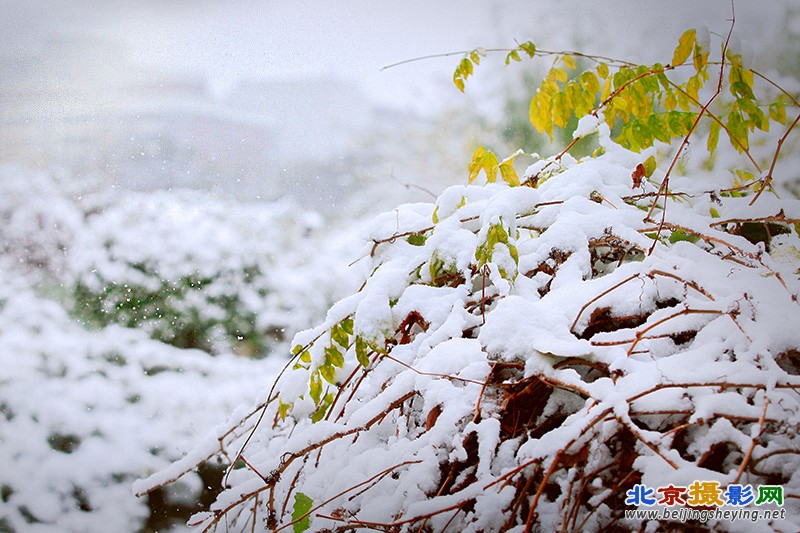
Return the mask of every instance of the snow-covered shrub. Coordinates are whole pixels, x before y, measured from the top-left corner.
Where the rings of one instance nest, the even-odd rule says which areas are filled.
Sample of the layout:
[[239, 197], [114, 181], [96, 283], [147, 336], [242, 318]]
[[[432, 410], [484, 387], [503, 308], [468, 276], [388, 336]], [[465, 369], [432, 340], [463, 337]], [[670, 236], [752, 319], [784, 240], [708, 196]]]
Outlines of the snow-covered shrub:
[[[85, 331], [59, 304], [39, 297], [18, 280], [3, 274], [0, 278], [0, 472], [0, 532], [103, 531], [141, 531], [149, 520], [149, 530], [164, 529], [169, 517], [152, 515], [159, 502], [134, 498], [129, 487], [134, 479], [164, 468], [191, 448], [193, 441], [207, 431], [207, 426], [224, 422], [227, 414], [265, 389], [264, 376], [275, 372], [278, 361], [246, 359], [225, 354], [214, 359], [196, 350], [180, 350], [151, 339], [143, 332], [112, 325], [100, 331]], [[192, 473], [165, 503], [191, 513], [203, 486], [199, 474]]]
[[325, 271], [322, 261], [312, 269], [306, 260], [309, 248], [323, 246], [320, 218], [290, 202], [271, 204], [250, 204], [216, 201], [189, 191], [183, 192], [130, 193], [87, 219], [87, 230], [72, 257], [71, 269], [74, 279], [74, 310], [79, 317], [94, 325], [118, 324], [145, 329], [155, 338], [179, 347], [199, 348], [214, 353], [230, 351], [258, 356], [263, 355], [277, 342], [284, 341], [284, 330], [296, 331], [309, 326], [332, 301], [336, 271]]
[[51, 175], [33, 172], [11, 165], [1, 165], [0, 170], [0, 181], [3, 185], [3, 192], [0, 196], [0, 260], [5, 268], [36, 276], [59, 276], [65, 271], [68, 251], [82, 229], [83, 217], [81, 211], [65, 194], [57, 180]]
[[[755, 75], [732, 53], [710, 64], [707, 43], [691, 31], [683, 35], [670, 66], [639, 67], [601, 62], [589, 76], [569, 78], [573, 58], [561, 56], [532, 103], [533, 126], [550, 133], [573, 113], [582, 117], [574, 138], [595, 134], [598, 151], [578, 161], [567, 152], [535, 162], [520, 180], [510, 163], [480, 149], [469, 166], [471, 183], [484, 174], [486, 183], [450, 187], [434, 203], [405, 205], [375, 220], [365, 254], [369, 274], [360, 290], [331, 307], [323, 324], [297, 335], [292, 368], [281, 375], [263, 410], [199, 444], [194, 454], [134, 486], [139, 494], [163, 485], [220, 448], [231, 461], [225, 489], [209, 510], [191, 519], [204, 530], [269, 530], [488, 531], [574, 531], [703, 529], [752, 531], [797, 530], [800, 513], [800, 329], [800, 201], [773, 197], [770, 185], [794, 170], [776, 163], [796, 123], [800, 104], [788, 93], [771, 102], [768, 119], [753, 95]], [[701, 481], [723, 489], [735, 485], [782, 486], [784, 515], [779, 519], [746, 524], [712, 517], [700, 525], [626, 517], [633, 496], [648, 487], [686, 487]], [[728, 153], [717, 145], [721, 130], [751, 168], [733, 174], [718, 162]], [[682, 159], [688, 141], [704, 141], [712, 157], [695, 166]], [[461, 62], [455, 77], [460, 88], [476, 62], [477, 52]], [[758, 159], [749, 143], [771, 145], [774, 158]], [[508, 56], [541, 54], [526, 42]], [[681, 82], [665, 76], [681, 65], [690, 72]]]

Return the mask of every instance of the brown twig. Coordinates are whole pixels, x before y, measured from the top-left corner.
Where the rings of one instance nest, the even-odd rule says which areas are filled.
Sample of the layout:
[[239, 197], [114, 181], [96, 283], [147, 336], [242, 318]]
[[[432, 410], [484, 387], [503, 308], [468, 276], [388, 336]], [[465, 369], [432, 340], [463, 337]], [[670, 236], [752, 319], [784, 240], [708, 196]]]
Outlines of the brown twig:
[[800, 112], [795, 118], [782, 137], [778, 140], [775, 152], [767, 175], [760, 179], [761, 186], [754, 197], [748, 205], [752, 206], [758, 199], [766, 188], [770, 185], [773, 178], [773, 172], [781, 150], [785, 141], [800, 119]]
[[751, 444], [746, 453], [737, 471], [737, 475], [733, 483], [737, 485], [747, 466], [750, 461], [758, 440], [763, 433], [767, 410], [769, 403], [769, 399], [765, 395], [764, 404], [760, 420], [759, 421], [759, 430], [758, 434], [752, 437]]
[[340, 497], [364, 485], [371, 483], [375, 480], [381, 479], [399, 468], [413, 464], [421, 463], [421, 460], [409, 460], [390, 467], [374, 475], [368, 479], [346, 489], [319, 504], [315, 506], [305, 513], [294, 520], [274, 530], [276, 533], [297, 523], [309, 516], [315, 511], [321, 508]]
[[[732, 15], [730, 28], [722, 49], [722, 55], [719, 73], [718, 85], [715, 92], [703, 106], [698, 113], [689, 131], [684, 138], [680, 145], [667, 170], [659, 188], [659, 193], [667, 191], [669, 183], [669, 178], [683, 151], [689, 143], [689, 139], [693, 134], [697, 127], [701, 119], [711, 104], [722, 91], [724, 81], [725, 57], [732, 34], [735, 23], [735, 10]], [[660, 235], [665, 223], [666, 209], [666, 195], [665, 197], [665, 204], [662, 209], [661, 218], [657, 232], [657, 237]], [[647, 213], [645, 220], [651, 220], [651, 217], [657, 203], [657, 200]], [[652, 254], [658, 242], [658, 238], [655, 238], [648, 253]]]

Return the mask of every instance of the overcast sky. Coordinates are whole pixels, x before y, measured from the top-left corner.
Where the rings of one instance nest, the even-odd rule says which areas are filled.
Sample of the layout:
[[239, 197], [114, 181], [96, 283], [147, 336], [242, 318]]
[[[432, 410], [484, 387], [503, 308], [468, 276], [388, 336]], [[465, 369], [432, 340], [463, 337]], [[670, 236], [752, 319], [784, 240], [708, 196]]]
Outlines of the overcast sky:
[[[730, 18], [730, 0], [504, 0], [416, 0], [367, 2], [360, 0], [276, 1], [148, 0], [0, 0], [0, 51], [24, 62], [27, 54], [54, 35], [94, 35], [125, 42], [135, 62], [163, 69], [188, 71], [206, 76], [216, 90], [222, 90], [243, 78], [284, 78], [325, 74], [358, 81], [368, 94], [385, 102], [406, 103], [430, 98], [435, 87], [444, 87], [458, 58], [424, 61], [380, 72], [381, 66], [418, 56], [479, 47], [510, 47], [517, 40], [533, 39], [541, 49], [575, 46], [598, 52], [619, 54], [644, 61], [669, 60], [664, 51], [670, 51], [682, 29], [704, 25], [717, 32], [725, 32]], [[736, 5], [738, 32], [756, 48], [773, 44], [791, 0], [739, 1]]]

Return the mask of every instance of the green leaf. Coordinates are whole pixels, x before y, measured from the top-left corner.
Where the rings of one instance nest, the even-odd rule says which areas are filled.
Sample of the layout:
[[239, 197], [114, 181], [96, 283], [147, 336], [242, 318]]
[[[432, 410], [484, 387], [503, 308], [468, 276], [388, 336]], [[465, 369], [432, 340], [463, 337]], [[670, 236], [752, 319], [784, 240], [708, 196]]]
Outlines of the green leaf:
[[521, 59], [517, 50], [513, 50], [506, 56], [505, 63], [506, 65], [510, 64], [510, 60], [511, 61], [521, 62]]
[[343, 331], [349, 335], [352, 335], [353, 333], [354, 322], [352, 316], [351, 316], [344, 319], [340, 324]]
[[490, 249], [499, 242], [508, 244], [508, 234], [504, 227], [500, 224], [495, 224], [490, 227], [488, 234], [487, 242]]
[[713, 207], [710, 207], [709, 212], [712, 218], [717, 219], [715, 218], [720, 218], [720, 215], [717, 209]]
[[726, 124], [726, 129], [732, 145], [740, 152], [749, 148], [749, 135], [747, 127], [740, 113], [734, 111], [730, 111]]
[[293, 405], [290, 403], [284, 403], [279, 397], [279, 404], [278, 413], [281, 420], [285, 420], [287, 416], [289, 411], [291, 410]]
[[309, 381], [309, 394], [312, 399], [316, 405], [318, 405], [321, 397], [322, 391], [322, 384], [320, 378], [319, 372], [315, 371], [311, 373]]
[[423, 234], [412, 234], [407, 237], [406, 241], [410, 244], [414, 246], [422, 246], [425, 244], [427, 237]]
[[777, 122], [784, 125], [786, 124], [786, 114], [784, 104], [780, 102], [775, 102], [769, 105], [769, 114], [772, 119]]
[[652, 114], [647, 119], [648, 126], [655, 139], [665, 143], [670, 143], [672, 139], [668, 122], [666, 116], [659, 114]]
[[751, 171], [740, 169], [736, 169], [735, 172], [737, 176], [738, 181], [737, 185], [740, 184], [749, 183], [755, 181], [755, 176]]
[[531, 58], [533, 58], [536, 52], [536, 46], [530, 41], [525, 42], [519, 45], [519, 49], [523, 51]]
[[580, 75], [579, 79], [582, 86], [586, 91], [594, 95], [600, 91], [600, 85], [599, 81], [594, 73], [590, 71], [586, 71]]
[[682, 137], [686, 135], [691, 127], [697, 114], [677, 111], [673, 111], [666, 114], [667, 116], [668, 123], [673, 135], [677, 137]]
[[607, 64], [605, 63], [600, 63], [597, 68], [597, 72], [600, 77], [604, 79], [608, 77], [609, 73], [609, 69]]
[[340, 325], [335, 325], [331, 330], [331, 339], [344, 348], [347, 348], [349, 345], [349, 335], [342, 329]]
[[678, 106], [684, 111], [688, 111], [691, 106], [689, 98], [686, 93], [682, 92], [678, 92]]
[[732, 83], [731, 88], [732, 93], [736, 96], [750, 100], [755, 100], [755, 96], [753, 93], [751, 88], [743, 81], [739, 80]]
[[316, 423], [323, 419], [332, 404], [335, 397], [334, 393], [328, 393], [322, 400], [319, 404], [317, 409], [312, 413], [311, 418], [312, 423]]
[[690, 29], [683, 33], [679, 39], [679, 43], [675, 50], [671, 64], [675, 66], [683, 64], [689, 57], [692, 52], [696, 39], [696, 30]]
[[475, 257], [479, 267], [485, 265], [490, 259], [489, 252], [485, 243], [476, 248]]
[[640, 64], [636, 69], [636, 74], [639, 79], [634, 85], [642, 87], [645, 92], [656, 92], [659, 88], [658, 81], [654, 74], [652, 69]]
[[320, 375], [328, 382], [336, 386], [336, 382], [335, 378], [336, 374], [336, 369], [333, 365], [329, 364], [321, 365], [318, 370]]
[[460, 63], [459, 68], [463, 74], [463, 77], [466, 78], [473, 73], [473, 64], [468, 57], [464, 57]]
[[438, 214], [439, 207], [440, 206], [436, 205], [432, 214], [432, 221], [434, 224], [438, 224], [439, 221]]
[[313, 500], [301, 492], [296, 492], [292, 515], [292, 521], [296, 521], [293, 526], [294, 533], [302, 533], [310, 528], [310, 519], [309, 515], [313, 504]]
[[291, 353], [294, 355], [298, 355], [302, 350], [303, 352], [303, 346], [299, 344], [297, 344], [292, 348]]
[[688, 233], [681, 228], [679, 228], [672, 232], [668, 240], [672, 244], [682, 241], [687, 241], [693, 243], [698, 241], [699, 237], [696, 235]]
[[369, 366], [368, 348], [367, 344], [361, 336], [357, 336], [355, 345], [356, 357], [359, 363], [365, 368]]
[[620, 69], [612, 76], [615, 89], [619, 90], [628, 82], [636, 76], [635, 71], [629, 67], [625, 67]]
[[671, 90], [670, 82], [664, 71], [664, 66], [659, 63], [654, 63], [651, 68], [651, 72], [654, 73], [657, 80], [665, 91]]
[[304, 363], [310, 363], [311, 361], [311, 355], [308, 350], [304, 350], [306, 351], [301, 352], [299, 358], [300, 361]]
[[342, 353], [337, 349], [335, 345], [331, 344], [325, 348], [325, 358], [326, 364], [330, 364], [335, 367], [339, 368], [343, 367], [344, 363], [344, 357]]

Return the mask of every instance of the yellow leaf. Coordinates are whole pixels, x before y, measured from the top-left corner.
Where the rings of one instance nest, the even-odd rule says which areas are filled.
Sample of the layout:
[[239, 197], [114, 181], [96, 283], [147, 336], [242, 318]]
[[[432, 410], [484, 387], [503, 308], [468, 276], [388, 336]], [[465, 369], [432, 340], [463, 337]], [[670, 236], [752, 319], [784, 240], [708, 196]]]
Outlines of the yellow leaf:
[[668, 91], [665, 97], [663, 102], [664, 106], [667, 111], [672, 111], [676, 109], [677, 105], [677, 101], [673, 91]]
[[686, 85], [686, 91], [689, 96], [695, 101], [699, 101], [699, 91], [703, 84], [701, 79], [697, 75], [693, 75], [688, 81]]
[[560, 82], [565, 83], [568, 79], [568, 74], [566, 70], [558, 67], [554, 67], [551, 71], [550, 74], [554, 79]]
[[491, 151], [487, 151], [484, 155], [482, 159], [481, 165], [487, 177], [487, 181], [491, 183], [495, 182], [497, 178], [498, 165], [498, 161], [495, 155]]
[[690, 107], [690, 102], [688, 96], [683, 92], [679, 92], [678, 95], [678, 105], [681, 109], [685, 111], [689, 111]]
[[696, 40], [696, 30], [690, 29], [683, 33], [683, 34], [679, 39], [679, 43], [674, 52], [672, 63], [673, 66], [681, 65], [687, 60], [691, 53]]
[[520, 181], [511, 161], [505, 161], [499, 166], [502, 179], [511, 186], [520, 186]]
[[698, 73], [702, 72], [706, 66], [709, 55], [709, 52], [702, 49], [699, 44], [696, 44], [694, 48], [693, 61], [694, 67]]
[[605, 101], [609, 97], [611, 93], [612, 83], [612, 78], [606, 76], [602, 89], [601, 96], [601, 100]]
[[747, 85], [749, 87], [752, 89], [754, 80], [754, 74], [752, 70], [750, 69], [746, 69], [748, 70], [743, 69], [742, 72], [742, 79]]
[[707, 144], [707, 149], [710, 154], [714, 152], [718, 143], [720, 131], [720, 125], [717, 121], [713, 121], [710, 126], [708, 139]]
[[553, 120], [556, 126], [562, 127], [566, 126], [571, 113], [571, 109], [569, 103], [569, 99], [565, 93], [557, 93], [553, 100]]
[[477, 148], [473, 154], [472, 161], [469, 163], [468, 168], [469, 173], [468, 178], [468, 182], [471, 183], [475, 180], [480, 171], [482, 167], [482, 161], [483, 157], [486, 152], [486, 148], [482, 147]]
[[551, 134], [552, 130], [552, 100], [549, 95], [539, 90], [531, 101], [529, 112], [529, 116], [531, 123], [538, 132], [547, 132], [553, 139]]
[[540, 92], [531, 102], [529, 116], [532, 124], [538, 131], [547, 133], [552, 142], [553, 137], [553, 121], [552, 114], [553, 102], [550, 96]]
[[591, 71], [587, 71], [580, 75], [580, 82], [583, 88], [590, 93], [595, 94], [600, 91], [600, 85], [598, 80], [595, 74]]
[[609, 73], [609, 69], [606, 63], [600, 63], [597, 68], [597, 72], [600, 77], [604, 79], [608, 77]]
[[772, 119], [781, 124], [786, 124], [786, 114], [784, 104], [780, 102], [774, 102], [769, 107], [769, 114]]
[[571, 70], [575, 70], [577, 68], [575, 60], [572, 56], [566, 55], [562, 57], [562, 60], [564, 64], [567, 68]]

